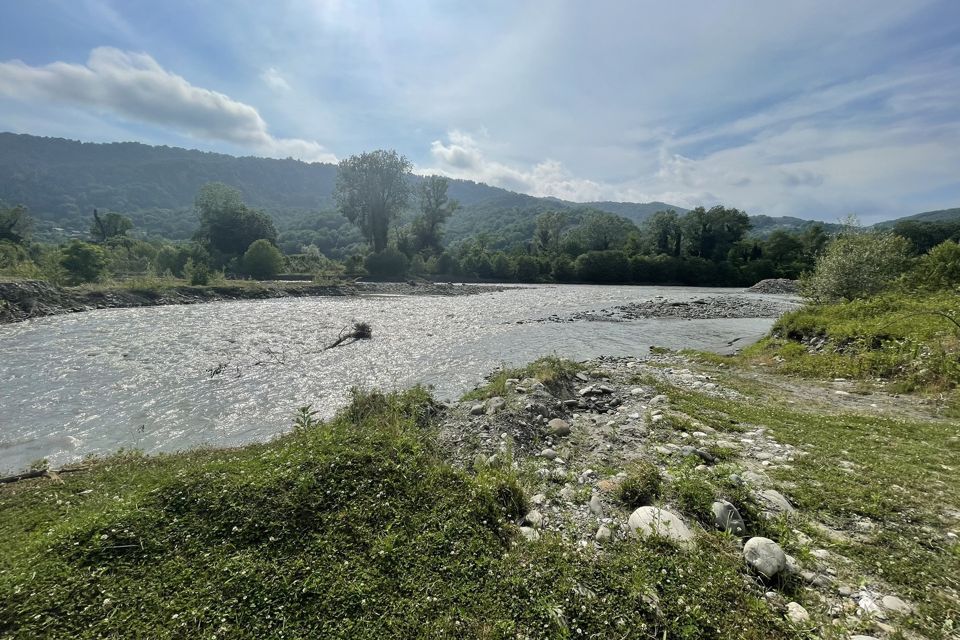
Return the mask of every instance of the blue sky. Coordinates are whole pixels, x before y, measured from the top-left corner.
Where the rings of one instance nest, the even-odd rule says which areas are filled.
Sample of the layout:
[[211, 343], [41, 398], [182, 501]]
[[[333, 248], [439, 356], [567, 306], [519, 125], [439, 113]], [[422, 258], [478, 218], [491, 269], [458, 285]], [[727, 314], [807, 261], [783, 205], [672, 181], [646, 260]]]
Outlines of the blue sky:
[[397, 148], [421, 171], [472, 179], [523, 192], [578, 200], [659, 200], [683, 206], [726, 204], [755, 213], [835, 220], [853, 212], [866, 222], [960, 204], [960, 3], [953, 0], [736, 1], [508, 2], [289, 0], [262, 2], [119, 0], [0, 0], [0, 130], [94, 141], [134, 140], [239, 154], [331, 161], [373, 148]]

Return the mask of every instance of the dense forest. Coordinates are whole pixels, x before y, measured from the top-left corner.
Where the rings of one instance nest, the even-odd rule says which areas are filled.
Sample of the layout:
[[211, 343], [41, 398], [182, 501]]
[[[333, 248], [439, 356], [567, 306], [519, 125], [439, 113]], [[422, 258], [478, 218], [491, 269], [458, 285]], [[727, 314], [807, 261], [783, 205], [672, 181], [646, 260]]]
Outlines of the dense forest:
[[[378, 151], [351, 157], [336, 165], [232, 156], [133, 143], [95, 144], [0, 133], [0, 273], [69, 283], [148, 276], [169, 276], [204, 283], [212, 277], [272, 277], [283, 272], [328, 277], [344, 275], [383, 278], [425, 277], [535, 282], [654, 283], [744, 286], [765, 278], [796, 278], [809, 269], [840, 226], [800, 219], [753, 216], [725, 206], [687, 210], [662, 203], [573, 203], [551, 198], [538, 198], [468, 181], [413, 175], [409, 161], [393, 152]], [[960, 209], [917, 215], [888, 225], [920, 254], [960, 233]], [[390, 201], [371, 206], [372, 194], [390, 194]]]

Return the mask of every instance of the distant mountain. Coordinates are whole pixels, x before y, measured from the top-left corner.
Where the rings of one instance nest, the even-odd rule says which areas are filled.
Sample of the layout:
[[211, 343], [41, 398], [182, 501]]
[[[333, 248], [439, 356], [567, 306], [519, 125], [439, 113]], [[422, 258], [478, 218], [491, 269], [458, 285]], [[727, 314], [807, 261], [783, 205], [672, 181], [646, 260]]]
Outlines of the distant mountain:
[[789, 232], [798, 231], [802, 231], [814, 225], [820, 225], [829, 233], [837, 231], [841, 228], [841, 225], [833, 223], [802, 219], [794, 217], [774, 217], [763, 215], [755, 215], [751, 217], [752, 228], [750, 230], [750, 236], [763, 238], [767, 237], [776, 231], [785, 231]]
[[918, 222], [951, 222], [960, 221], [960, 208], [951, 208], [949, 209], [937, 210], [920, 213], [880, 223], [874, 226], [881, 227], [893, 227], [899, 222], [911, 221]]

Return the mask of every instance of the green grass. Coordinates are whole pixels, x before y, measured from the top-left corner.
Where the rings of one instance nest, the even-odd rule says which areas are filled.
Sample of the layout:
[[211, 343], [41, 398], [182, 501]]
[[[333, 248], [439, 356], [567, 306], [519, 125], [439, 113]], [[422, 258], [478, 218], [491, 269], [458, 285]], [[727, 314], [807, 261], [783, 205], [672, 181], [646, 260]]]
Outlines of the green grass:
[[[767, 426], [775, 439], [811, 452], [791, 463], [793, 469], [773, 472], [776, 479], [791, 483], [785, 491], [804, 516], [840, 528], [850, 529], [856, 521], [869, 517], [875, 528], [861, 541], [831, 542], [822, 538], [819, 543], [856, 561], [858, 570], [845, 577], [855, 586], [865, 572], [891, 584], [899, 594], [917, 604], [919, 612], [903, 624], [932, 638], [949, 638], [960, 622], [960, 544], [944, 536], [945, 523], [956, 530], [956, 509], [960, 501], [960, 440], [955, 423], [814, 413], [783, 406], [768, 399], [729, 400], [674, 389], [669, 392], [674, 406], [700, 420], [722, 416], [741, 423]], [[749, 522], [755, 516], [742, 495], [733, 499]], [[857, 465], [853, 471], [844, 470], [841, 460]], [[700, 490], [691, 492], [698, 503]]]
[[[781, 372], [816, 378], [841, 377], [863, 379], [877, 378], [894, 381], [899, 391], [922, 390], [940, 391], [953, 388], [960, 382], [960, 328], [938, 313], [944, 313], [960, 322], [960, 298], [955, 293], [940, 292], [933, 294], [910, 294], [888, 293], [871, 299], [825, 305], [810, 305], [785, 315], [775, 324], [769, 337], [743, 351], [742, 360], [776, 365]], [[827, 341], [817, 349], [811, 348], [811, 341], [824, 337]]]
[[632, 510], [642, 506], [651, 504], [660, 495], [662, 487], [662, 481], [659, 468], [654, 464], [647, 461], [637, 461], [626, 469], [627, 476], [621, 481], [616, 490], [616, 498]]
[[564, 391], [564, 387], [572, 383], [576, 373], [583, 370], [583, 366], [575, 362], [555, 356], [545, 356], [523, 367], [502, 369], [489, 377], [485, 384], [465, 394], [462, 400], [481, 400], [497, 396], [504, 396], [508, 393], [507, 380], [512, 379], [522, 380], [526, 378], [532, 378], [542, 382], [553, 394]]
[[295, 432], [268, 444], [149, 457], [130, 454], [103, 459], [88, 471], [63, 476], [63, 484], [43, 479], [0, 488], [0, 637], [93, 637], [554, 638], [606, 637], [677, 638], [793, 638], [782, 619], [760, 600], [761, 590], [744, 588], [742, 562], [735, 544], [720, 535], [703, 535], [696, 549], [686, 552], [659, 541], [615, 543], [595, 552], [547, 535], [538, 543], [519, 542], [514, 523], [527, 507], [518, 478], [510, 468], [484, 468], [474, 475], [445, 464], [436, 453], [433, 418], [437, 407], [423, 389], [396, 394], [356, 394], [351, 405], [331, 422], [316, 422], [308, 409], [298, 412]]

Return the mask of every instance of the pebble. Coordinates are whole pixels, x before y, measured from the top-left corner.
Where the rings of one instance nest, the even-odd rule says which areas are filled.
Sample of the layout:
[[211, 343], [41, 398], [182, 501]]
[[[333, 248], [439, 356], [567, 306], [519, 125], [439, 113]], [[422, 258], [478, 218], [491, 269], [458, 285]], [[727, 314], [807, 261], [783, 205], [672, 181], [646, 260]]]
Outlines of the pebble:
[[593, 494], [590, 499], [589, 504], [590, 512], [599, 517], [603, 517], [603, 507], [600, 498], [597, 494]]
[[595, 535], [595, 540], [600, 543], [609, 542], [612, 538], [612, 532], [606, 525], [601, 525], [598, 529]]
[[471, 415], [481, 415], [485, 412], [485, 408], [483, 404], [476, 404], [472, 406], [470, 411]]
[[547, 448], [540, 452], [540, 457], [544, 458], [548, 460], [553, 460], [557, 458], [558, 454], [555, 450], [551, 448]]
[[537, 510], [533, 510], [525, 515], [523, 519], [524, 523], [538, 530], [542, 525], [543, 519], [543, 515]]
[[532, 527], [524, 526], [519, 527], [520, 532], [527, 541], [535, 541], [540, 539], [540, 535], [538, 531]]
[[911, 606], [897, 596], [887, 595], [882, 598], [881, 604], [885, 609], [902, 614], [907, 614], [911, 612], [912, 608]]
[[720, 500], [712, 503], [712, 510], [714, 517], [714, 522], [718, 529], [732, 533], [736, 535], [743, 535], [746, 531], [746, 527], [741, 515], [735, 506], [729, 502], [724, 500]]

